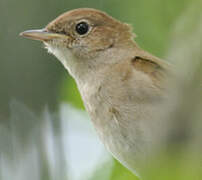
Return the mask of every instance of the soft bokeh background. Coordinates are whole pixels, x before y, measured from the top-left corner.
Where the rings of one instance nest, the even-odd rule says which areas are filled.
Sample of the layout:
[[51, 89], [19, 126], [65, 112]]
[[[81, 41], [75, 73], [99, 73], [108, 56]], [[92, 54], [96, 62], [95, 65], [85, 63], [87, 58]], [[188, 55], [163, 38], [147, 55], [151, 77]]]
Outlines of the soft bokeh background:
[[[181, 83], [181, 97], [172, 118], [179, 122], [179, 127], [187, 121], [193, 122], [189, 131], [193, 131], [195, 145], [189, 148], [189, 154], [194, 154], [189, 163], [183, 161], [175, 162], [174, 156], [162, 156], [156, 164], [154, 170], [148, 171], [148, 176], [152, 179], [200, 180], [196, 173], [202, 165], [199, 161], [195, 151], [200, 151], [202, 139], [200, 135], [201, 127], [201, 92], [202, 72], [201, 60], [202, 54], [202, 4], [200, 0], [182, 0], [178, 1], [174, 0], [95, 0], [5, 0], [0, 0], [0, 100], [0, 180], [23, 180], [27, 179], [34, 180], [123, 180], [137, 180], [138, 178], [133, 175], [110, 156], [98, 139], [91, 124], [88, 116], [85, 112], [79, 93], [74, 82], [56, 58], [48, 54], [42, 47], [41, 43], [21, 38], [18, 34], [22, 31], [34, 28], [42, 28], [50, 21], [65, 11], [82, 7], [91, 7], [106, 11], [114, 17], [133, 25], [134, 31], [138, 36], [136, 40], [141, 47], [158, 56], [171, 61], [189, 72], [185, 79], [189, 79], [189, 83]], [[191, 178], [193, 174], [189, 174], [190, 169], [194, 169], [195, 179]]]

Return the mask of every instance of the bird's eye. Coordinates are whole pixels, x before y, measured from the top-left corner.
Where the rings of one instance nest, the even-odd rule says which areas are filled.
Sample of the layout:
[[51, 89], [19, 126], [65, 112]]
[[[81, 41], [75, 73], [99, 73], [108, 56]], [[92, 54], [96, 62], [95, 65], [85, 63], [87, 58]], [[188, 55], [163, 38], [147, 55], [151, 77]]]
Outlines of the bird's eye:
[[76, 27], [76, 31], [79, 35], [83, 35], [87, 33], [89, 30], [89, 25], [85, 22], [81, 22], [77, 24]]

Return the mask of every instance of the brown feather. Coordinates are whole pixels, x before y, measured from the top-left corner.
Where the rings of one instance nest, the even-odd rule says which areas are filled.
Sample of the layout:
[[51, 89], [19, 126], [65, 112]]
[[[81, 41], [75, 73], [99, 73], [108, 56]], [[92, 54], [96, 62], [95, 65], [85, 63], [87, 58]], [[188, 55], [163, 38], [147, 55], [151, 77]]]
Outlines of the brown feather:
[[149, 76], [152, 80], [155, 86], [160, 89], [165, 90], [165, 81], [167, 81], [171, 76], [172, 78], [171, 65], [153, 56], [148, 53], [142, 52], [145, 54], [141, 54], [136, 56], [132, 59], [132, 63], [135, 69], [139, 71], [143, 72]]

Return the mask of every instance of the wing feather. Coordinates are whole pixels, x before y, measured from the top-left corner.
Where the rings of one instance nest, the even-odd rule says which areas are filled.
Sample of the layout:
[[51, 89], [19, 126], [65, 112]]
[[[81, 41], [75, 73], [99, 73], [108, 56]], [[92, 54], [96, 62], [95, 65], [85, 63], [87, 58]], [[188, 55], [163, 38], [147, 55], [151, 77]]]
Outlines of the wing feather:
[[164, 89], [165, 91], [165, 83], [168, 79], [172, 77], [172, 73], [173, 74], [171, 70], [172, 68], [170, 64], [165, 61], [161, 60], [160, 59], [153, 56], [148, 53], [143, 52], [141, 55], [141, 53], [137, 55], [132, 59], [132, 63], [135, 69], [144, 73], [148, 75], [152, 80], [155, 86], [160, 89]]

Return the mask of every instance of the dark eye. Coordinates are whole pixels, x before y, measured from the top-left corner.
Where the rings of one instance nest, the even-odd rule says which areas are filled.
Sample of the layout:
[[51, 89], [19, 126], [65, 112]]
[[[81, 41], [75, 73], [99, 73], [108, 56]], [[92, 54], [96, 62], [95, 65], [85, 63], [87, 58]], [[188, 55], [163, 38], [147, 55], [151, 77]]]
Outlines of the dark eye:
[[81, 35], [83, 35], [87, 33], [89, 29], [89, 25], [85, 22], [81, 22], [77, 24], [76, 27], [76, 32]]

